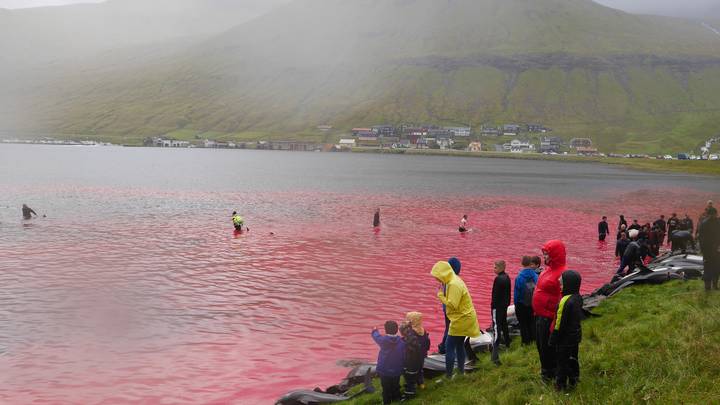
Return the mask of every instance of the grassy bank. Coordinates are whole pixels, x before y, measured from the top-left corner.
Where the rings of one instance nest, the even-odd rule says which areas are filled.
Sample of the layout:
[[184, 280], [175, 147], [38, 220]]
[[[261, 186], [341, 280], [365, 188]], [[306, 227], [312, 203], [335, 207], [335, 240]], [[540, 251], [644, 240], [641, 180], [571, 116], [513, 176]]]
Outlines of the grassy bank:
[[448, 150], [416, 149], [395, 149], [355, 148], [352, 153], [371, 153], [442, 156], [512, 159], [533, 160], [540, 160], [581, 163], [598, 163], [616, 165], [638, 170], [661, 172], [671, 172], [715, 176], [720, 176], [720, 161], [664, 160], [636, 158], [631, 159], [619, 158], [586, 157], [582, 156], [568, 155], [519, 154], [498, 152], [472, 152]]
[[[593, 311], [601, 316], [583, 322], [583, 341], [580, 347], [581, 381], [576, 390], [568, 394], [558, 393], [551, 387], [544, 385], [539, 378], [539, 362], [535, 347], [522, 347], [516, 337], [510, 349], [501, 354], [502, 366], [496, 368], [489, 360], [489, 354], [481, 354], [477, 372], [439, 383], [429, 379], [427, 386], [411, 404], [578, 404], [623, 403], [701, 404], [720, 403], [718, 384], [720, 380], [720, 293], [705, 294], [700, 281], [685, 282], [677, 281], [657, 286], [640, 286], [626, 289]], [[380, 392], [359, 397], [352, 404], [377, 404], [382, 402]], [[437, 330], [432, 344], [437, 343]]]

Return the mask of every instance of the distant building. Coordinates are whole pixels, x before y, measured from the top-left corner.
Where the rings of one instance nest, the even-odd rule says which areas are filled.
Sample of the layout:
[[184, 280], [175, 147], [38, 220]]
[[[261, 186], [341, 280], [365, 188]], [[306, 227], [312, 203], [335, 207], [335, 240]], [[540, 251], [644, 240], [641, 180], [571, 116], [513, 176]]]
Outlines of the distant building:
[[322, 132], [327, 132], [333, 129], [333, 126], [329, 125], [320, 125], [316, 128]]
[[336, 149], [345, 151], [346, 150], [350, 150], [356, 146], [356, 140], [354, 139], [340, 139], [339, 143], [336, 145]]
[[515, 136], [519, 134], [521, 130], [521, 126], [520, 125], [512, 124], [508, 124], [503, 126], [503, 135], [508, 136]]
[[447, 131], [450, 133], [455, 137], [470, 137], [472, 131], [471, 127], [447, 127], [443, 129]]
[[471, 142], [468, 146], [467, 150], [470, 152], [481, 152], [482, 150], [482, 146], [480, 142]]
[[438, 139], [449, 139], [453, 137], [453, 133], [446, 129], [429, 129], [426, 134], [430, 137]]
[[570, 147], [574, 149], [581, 147], [587, 148], [591, 148], [593, 145], [592, 140], [588, 138], [572, 138], [570, 142]]
[[379, 138], [376, 136], [359, 136], [357, 140], [357, 146], [362, 147], [380, 147], [381, 145]]
[[373, 134], [372, 129], [370, 128], [353, 128], [351, 132], [352, 132], [353, 136], [357, 136], [356, 137], [360, 136], [364, 136], [369, 134]]
[[550, 152], [558, 153], [563, 144], [562, 138], [556, 137], [542, 137], [540, 144], [540, 152], [543, 153], [552, 153]]
[[527, 124], [527, 131], [531, 133], [545, 133], [550, 131], [550, 129], [540, 124]]
[[590, 156], [594, 156], [599, 154], [598, 149], [593, 147], [585, 147], [581, 146], [576, 148], [577, 154], [580, 155]]
[[501, 135], [502, 132], [500, 128], [498, 128], [491, 126], [482, 126], [481, 129], [481, 134], [484, 136], [497, 136]]
[[387, 125], [375, 125], [377, 126], [373, 126], [371, 130], [378, 136], [383, 137], [390, 137], [395, 135], [395, 129], [393, 126]]
[[510, 142], [503, 145], [503, 149], [505, 152], [518, 153], [535, 152], [535, 146], [528, 141], [515, 139]]
[[190, 142], [159, 138], [160, 137], [156, 137], [151, 140], [151, 145], [156, 147], [177, 148], [190, 148]]

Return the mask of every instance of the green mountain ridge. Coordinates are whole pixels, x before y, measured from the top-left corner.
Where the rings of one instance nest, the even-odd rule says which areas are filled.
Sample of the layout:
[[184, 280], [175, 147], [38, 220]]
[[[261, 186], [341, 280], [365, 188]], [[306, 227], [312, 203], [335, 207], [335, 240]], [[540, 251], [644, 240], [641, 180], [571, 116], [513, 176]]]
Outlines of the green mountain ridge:
[[183, 51], [155, 58], [134, 66], [121, 63], [103, 69], [101, 74], [67, 72], [61, 83], [50, 82], [26, 99], [33, 111], [32, 125], [24, 125], [23, 129], [53, 131], [71, 134], [133, 136], [173, 133], [213, 133], [226, 138], [307, 133], [320, 124], [330, 124], [343, 131], [353, 126], [390, 123], [480, 124], [510, 122], [542, 122], [564, 136], [590, 136], [605, 150], [656, 152], [691, 148], [715, 134], [720, 118], [720, 36], [697, 21], [627, 14], [586, 0], [378, 0], [297, 0]]

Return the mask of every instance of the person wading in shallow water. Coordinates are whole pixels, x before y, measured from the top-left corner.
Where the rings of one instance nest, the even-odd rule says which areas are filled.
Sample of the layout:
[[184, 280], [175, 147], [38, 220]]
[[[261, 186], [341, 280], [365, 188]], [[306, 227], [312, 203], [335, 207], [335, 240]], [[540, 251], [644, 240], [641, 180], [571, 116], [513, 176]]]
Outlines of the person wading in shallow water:
[[22, 208], [23, 218], [26, 220], [28, 220], [32, 218], [32, 215], [38, 216], [36, 212], [25, 204], [23, 204]]
[[603, 216], [601, 222], [599, 222], [598, 227], [599, 241], [605, 241], [607, 234], [609, 234], [609, 227], [606, 216]]
[[463, 215], [460, 222], [459, 231], [460, 233], [464, 233], [468, 232], [468, 217], [467, 215]]
[[232, 215], [232, 219], [235, 230], [239, 232], [242, 231], [243, 225], [244, 225], [244, 221], [243, 217], [238, 214], [237, 212], [233, 212]]
[[380, 218], [380, 210], [378, 207], [375, 212], [373, 222], [373, 227], [377, 228], [378, 227], [379, 227], [381, 223]]

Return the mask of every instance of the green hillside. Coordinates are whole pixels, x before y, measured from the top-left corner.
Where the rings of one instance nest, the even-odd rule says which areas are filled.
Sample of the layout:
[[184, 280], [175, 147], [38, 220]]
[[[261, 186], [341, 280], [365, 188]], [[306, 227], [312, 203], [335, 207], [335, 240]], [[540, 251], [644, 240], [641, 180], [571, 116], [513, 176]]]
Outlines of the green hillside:
[[70, 71], [26, 92], [24, 87], [16, 93], [31, 114], [19, 124], [25, 130], [42, 130], [72, 134], [119, 136], [161, 134], [182, 130], [190, 133], [217, 132], [229, 138], [258, 134], [283, 137], [311, 132], [316, 125], [329, 123], [340, 130], [379, 123], [424, 122], [442, 124], [524, 122], [542, 122], [566, 137], [590, 136], [605, 150], [654, 152], [689, 149], [718, 132], [720, 113], [720, 36], [697, 21], [631, 15], [584, 0], [364, 0], [298, 0], [184, 51], [145, 59], [143, 64], [116, 63], [97, 71]]

